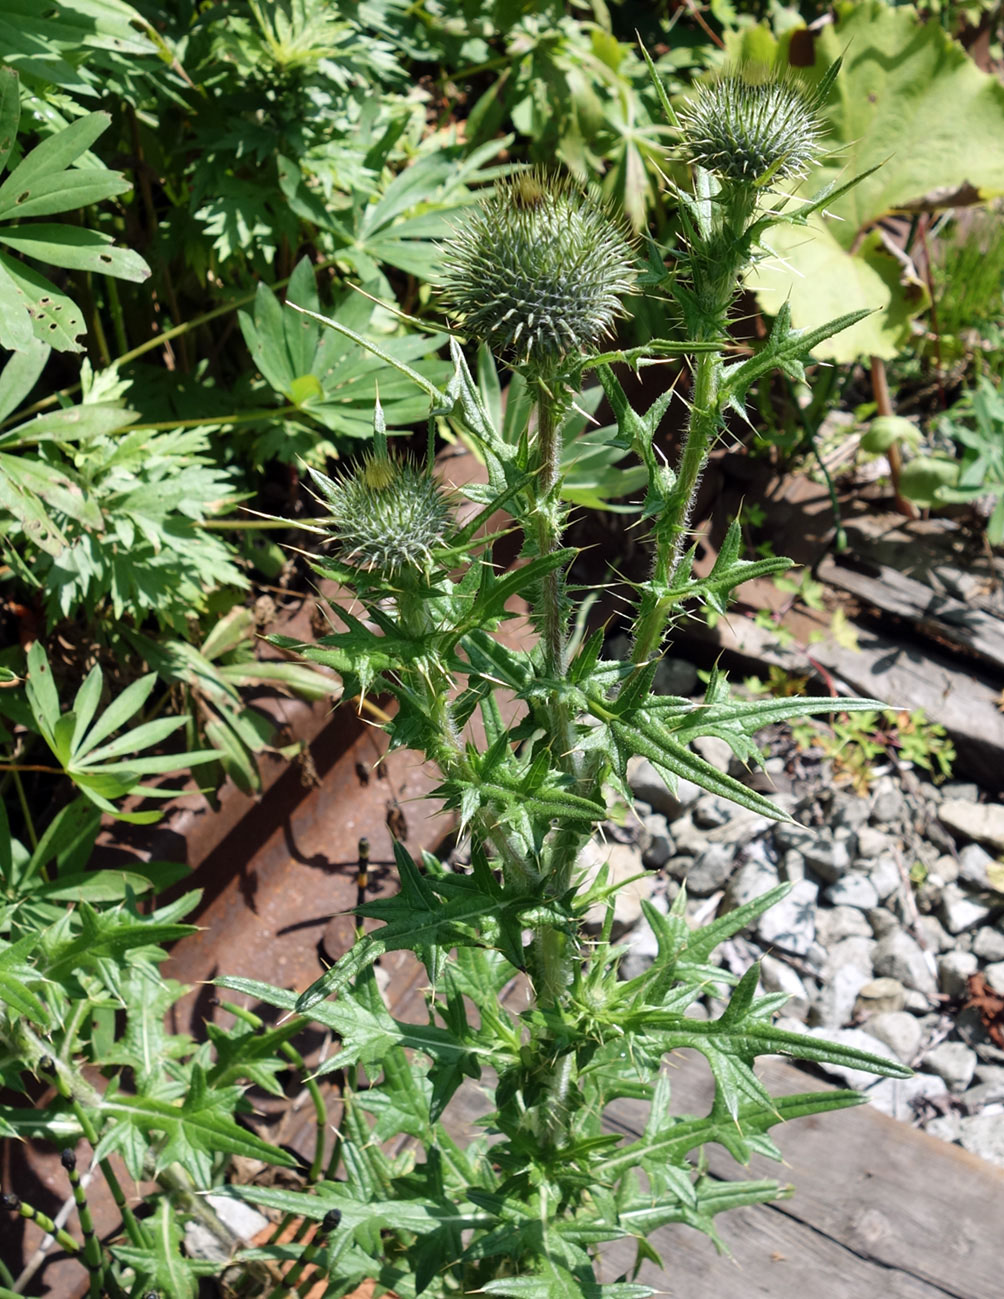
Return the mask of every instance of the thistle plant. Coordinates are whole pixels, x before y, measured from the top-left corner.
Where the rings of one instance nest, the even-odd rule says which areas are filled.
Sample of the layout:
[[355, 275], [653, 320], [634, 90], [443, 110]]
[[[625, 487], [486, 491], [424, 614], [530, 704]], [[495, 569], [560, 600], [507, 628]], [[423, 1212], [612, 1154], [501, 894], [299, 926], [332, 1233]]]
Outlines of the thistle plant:
[[[651, 969], [628, 980], [619, 976], [624, 950], [611, 942], [616, 889], [604, 868], [588, 882], [581, 857], [615, 801], [629, 801], [628, 759], [647, 757], [673, 789], [682, 777], [767, 817], [789, 819], [779, 807], [694, 753], [693, 740], [716, 735], [747, 765], [760, 759], [753, 735], [768, 723], [814, 712], [875, 707], [869, 700], [732, 699], [724, 674], [712, 673], [703, 703], [652, 694], [654, 673], [681, 616], [723, 608], [736, 585], [789, 566], [785, 559], [741, 560], [739, 523], [733, 520], [711, 573], [696, 577], [690, 525], [694, 490], [713, 444], [755, 380], [776, 366], [797, 377], [812, 348], [855, 316], [797, 334], [782, 309], [763, 349], [745, 360], [726, 360], [728, 310], [771, 222], [804, 222], [830, 195], [790, 205], [777, 187], [797, 180], [820, 140], [815, 108], [829, 91], [834, 69], [812, 98], [786, 82], [751, 81], [741, 70], [698, 94], [675, 122], [694, 175], [693, 193], [676, 190], [682, 235], [668, 271], [636, 268], [630, 240], [615, 217], [564, 181], [534, 172], [501, 183], [444, 246], [443, 301], [454, 325], [452, 378], [444, 390], [387, 357], [430, 396], [430, 429], [446, 418], [478, 449], [488, 481], [455, 488], [480, 509], [461, 524], [428, 459], [418, 468], [390, 456], [377, 410], [374, 456], [338, 479], [313, 478], [330, 511], [334, 554], [316, 567], [353, 593], [336, 631], [299, 652], [340, 672], [346, 698], [377, 691], [395, 699], [390, 742], [422, 751], [441, 771], [439, 791], [469, 846], [469, 868], [395, 847], [400, 893], [356, 910], [381, 922], [303, 993], [227, 976], [220, 983], [331, 1030], [340, 1046], [316, 1076], [339, 1072], [343, 1109], [335, 1141], [304, 1190], [244, 1186], [233, 1193], [290, 1213], [339, 1224], [309, 1259], [326, 1273], [329, 1296], [347, 1295], [366, 1276], [403, 1298], [481, 1293], [539, 1299], [582, 1296], [637, 1299], [655, 1292], [632, 1279], [643, 1259], [659, 1260], [647, 1236], [665, 1223], [686, 1222], [714, 1238], [717, 1212], [783, 1195], [775, 1181], [712, 1182], [700, 1172], [703, 1147], [717, 1142], [743, 1164], [753, 1152], [778, 1154], [767, 1131], [783, 1120], [858, 1103], [856, 1092], [830, 1091], [771, 1098], [752, 1069], [760, 1053], [833, 1061], [903, 1077], [901, 1065], [773, 1027], [783, 997], [759, 995], [757, 967], [737, 979], [711, 961], [715, 946], [752, 924], [788, 886], [691, 928], [683, 889], [668, 915], [644, 903], [659, 948]], [[634, 452], [648, 477], [640, 516], [650, 526], [651, 575], [637, 587], [629, 658], [602, 659], [603, 630], [573, 639], [558, 430], [590, 372], [600, 380], [618, 424], [618, 453]], [[668, 466], [654, 443], [670, 395], [638, 413], [611, 366], [619, 360], [640, 367], [675, 351], [694, 355], [689, 427], [679, 465]], [[689, 327], [686, 345], [657, 340], [630, 353], [600, 350], [638, 287], [671, 293]], [[410, 948], [428, 971], [427, 1023], [400, 1023], [384, 1003], [372, 968], [385, 952]], [[533, 392], [532, 415], [513, 433], [486, 398], [484, 351], [474, 379], [460, 338], [488, 344]], [[687, 1046], [704, 1055], [715, 1081], [714, 1101], [706, 1116], [674, 1114], [665, 1056]], [[482, 1133], [461, 1149], [450, 1120], [459, 1088], [480, 1086], [489, 1106]], [[600, 1286], [593, 1271], [596, 1246], [625, 1236], [638, 1241], [634, 1273]], [[505, 509], [524, 538], [521, 562], [507, 573], [493, 565], [487, 520]], [[496, 635], [516, 594], [527, 599], [539, 634], [534, 645], [511, 650]], [[648, 1104], [647, 1122], [633, 1140], [604, 1130], [606, 1106], [626, 1096]], [[728, 1004], [718, 1019], [693, 1019], [686, 1011], [710, 988]], [[503, 994], [520, 977], [529, 989], [530, 1007], [518, 1011]], [[516, 701], [516, 721], [504, 722], [499, 692]], [[607, 916], [598, 935], [586, 923], [598, 903]], [[396, 1133], [411, 1138], [403, 1153], [387, 1152]]]

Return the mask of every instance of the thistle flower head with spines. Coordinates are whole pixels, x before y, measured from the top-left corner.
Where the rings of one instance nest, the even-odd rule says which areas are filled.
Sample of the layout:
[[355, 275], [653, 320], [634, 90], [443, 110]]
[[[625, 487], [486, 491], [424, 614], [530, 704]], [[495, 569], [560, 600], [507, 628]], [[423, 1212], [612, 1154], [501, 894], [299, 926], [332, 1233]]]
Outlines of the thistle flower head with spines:
[[333, 533], [343, 559], [359, 568], [372, 569], [390, 577], [404, 569], [428, 570], [434, 550], [441, 545], [453, 521], [448, 493], [430, 472], [409, 461], [379, 454], [366, 457], [355, 468], [333, 479], [315, 470], [310, 471], [320, 497], [329, 509]]
[[626, 225], [568, 180], [534, 170], [501, 181], [492, 195], [472, 210], [444, 247], [445, 269], [440, 288], [447, 311], [456, 318], [463, 333], [486, 344], [495, 352], [547, 374], [559, 370], [567, 359], [588, 353], [613, 334], [616, 320], [622, 315], [621, 298], [633, 289], [632, 237]]
[[821, 94], [807, 91], [794, 78], [744, 64], [720, 75], [714, 80], [697, 86], [695, 94], [677, 114], [689, 160], [729, 182], [767, 187], [778, 181], [803, 178], [818, 160], [816, 152], [824, 127], [817, 113]]

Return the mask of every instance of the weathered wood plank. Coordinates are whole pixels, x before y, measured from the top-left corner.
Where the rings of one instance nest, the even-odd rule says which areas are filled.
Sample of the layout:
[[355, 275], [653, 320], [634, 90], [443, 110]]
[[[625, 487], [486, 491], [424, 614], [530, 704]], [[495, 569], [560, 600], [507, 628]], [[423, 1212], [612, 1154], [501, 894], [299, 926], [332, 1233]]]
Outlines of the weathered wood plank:
[[1004, 622], [992, 614], [934, 590], [926, 584], [882, 564], [869, 564], [867, 569], [854, 564], [827, 557], [816, 567], [819, 580], [847, 591], [876, 608], [908, 620], [922, 633], [954, 646], [991, 664], [998, 669], [1004, 669]]
[[[1004, 1172], [958, 1148], [907, 1126], [866, 1105], [850, 1111], [807, 1118], [771, 1131], [784, 1156], [783, 1178], [795, 1184], [795, 1197], [779, 1205], [746, 1210], [768, 1235], [781, 1229], [770, 1223], [770, 1215], [781, 1214], [854, 1257], [872, 1262], [884, 1291], [893, 1272], [959, 1299], [999, 1299], [1004, 1271], [999, 1222], [1004, 1205]], [[673, 1076], [673, 1110], [680, 1113], [706, 1113], [711, 1097], [710, 1074], [702, 1061], [682, 1060]], [[758, 1070], [769, 1090], [776, 1094], [824, 1087], [784, 1060], [767, 1059]], [[709, 1147], [709, 1170], [722, 1178], [779, 1177], [779, 1168], [773, 1162], [755, 1157], [749, 1169], [739, 1170], [725, 1153]], [[645, 1105], [624, 1100], [610, 1109], [613, 1126], [633, 1135], [640, 1132], [645, 1120]], [[732, 1214], [721, 1219], [722, 1236], [732, 1246]], [[808, 1291], [832, 1299], [846, 1291], [815, 1288]], [[759, 1260], [761, 1269], [769, 1259], [769, 1250]]]
[[[956, 1299], [958, 1292], [935, 1287], [906, 1272], [885, 1268], [780, 1211], [777, 1207], [763, 1205], [731, 1212], [719, 1221], [719, 1230], [729, 1247], [730, 1257], [719, 1256], [709, 1240], [682, 1225], [665, 1228], [653, 1234], [649, 1241], [660, 1254], [665, 1268], [644, 1263], [637, 1279], [676, 1299], [747, 1299], [751, 1296], [768, 1296], [772, 1299], [928, 1299]], [[634, 1245], [625, 1239], [605, 1251], [599, 1277], [608, 1282], [634, 1265]]]
[[[1004, 789], [1004, 714], [998, 709], [999, 691], [983, 681], [970, 668], [964, 669], [933, 649], [924, 653], [872, 630], [854, 626], [858, 647], [851, 649], [830, 638], [812, 646], [811, 658], [858, 696], [877, 698], [898, 709], [923, 708], [930, 720], [943, 724], [954, 740], [959, 756], [959, 769], [991, 792]], [[780, 649], [772, 633], [747, 618], [733, 617], [719, 622], [712, 633], [702, 629], [689, 632], [690, 637], [737, 656], [744, 671], [774, 663], [790, 671], [806, 670], [806, 654]]]
[[[771, 1130], [785, 1160], [782, 1166], [760, 1157], [743, 1169], [715, 1145], [706, 1149], [711, 1175], [729, 1180], [766, 1177], [794, 1184], [794, 1197], [776, 1204], [755, 1206], [723, 1215], [717, 1226], [733, 1257], [718, 1257], [711, 1243], [692, 1229], [673, 1226], [652, 1234], [652, 1243], [664, 1258], [664, 1271], [646, 1264], [640, 1278], [661, 1292], [693, 1299], [745, 1299], [750, 1295], [770, 1295], [775, 1299], [856, 1299], [879, 1294], [902, 1299], [1000, 1299], [1003, 1262], [1000, 1221], [1004, 1203], [1004, 1171], [865, 1105], [855, 1109], [803, 1119]], [[672, 1056], [673, 1113], [705, 1114], [711, 1105], [713, 1082], [705, 1061], [690, 1051]], [[776, 1057], [759, 1062], [758, 1071], [772, 1095], [827, 1089], [828, 1084]], [[479, 1086], [466, 1083], [448, 1110], [447, 1121], [457, 1136], [471, 1132], [488, 1105]], [[648, 1108], [642, 1103], [623, 1099], [607, 1108], [607, 1126], [633, 1140], [643, 1130]], [[633, 1265], [634, 1245], [622, 1240], [605, 1250], [602, 1279], [609, 1281]]]

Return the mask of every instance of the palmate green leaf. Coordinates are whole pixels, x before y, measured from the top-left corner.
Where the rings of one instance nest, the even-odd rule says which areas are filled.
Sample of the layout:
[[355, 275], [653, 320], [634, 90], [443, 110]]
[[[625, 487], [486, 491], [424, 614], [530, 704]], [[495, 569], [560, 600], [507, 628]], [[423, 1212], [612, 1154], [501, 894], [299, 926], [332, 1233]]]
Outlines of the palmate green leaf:
[[191, 1173], [199, 1186], [211, 1185], [213, 1157], [218, 1154], [239, 1155], [283, 1168], [296, 1167], [293, 1156], [263, 1140], [239, 1125], [232, 1116], [242, 1094], [241, 1087], [209, 1088], [203, 1068], [196, 1064], [192, 1068], [191, 1082], [183, 1103], [178, 1105], [148, 1097], [109, 1091], [97, 1104], [97, 1119], [106, 1122], [104, 1133], [95, 1151], [95, 1159], [103, 1158], [113, 1151], [121, 1151], [132, 1176], [138, 1179], [143, 1175], [142, 1163], [135, 1167], [135, 1151], [131, 1144], [131, 1130], [138, 1132], [154, 1147], [155, 1166], [158, 1171], [177, 1161]]
[[[253, 316], [239, 312], [242, 331], [256, 364], [272, 388], [329, 431], [355, 437], [372, 436], [374, 399], [377, 390], [388, 429], [402, 429], [427, 417], [428, 401], [406, 375], [393, 371], [362, 345], [352, 345], [344, 335], [326, 330], [302, 312], [320, 312], [313, 266], [307, 257], [300, 260], [287, 287], [287, 302], [300, 308], [297, 314], [284, 310], [268, 286], [258, 285]], [[417, 373], [442, 382], [449, 369], [443, 361], [427, 359], [442, 346], [438, 338], [423, 332], [397, 337], [379, 336], [379, 348], [404, 363], [415, 362]], [[348, 289], [340, 297], [333, 310], [342, 326], [365, 337], [376, 307], [372, 297]]]
[[[339, 230], [348, 245], [339, 251], [339, 258], [354, 268], [364, 282], [374, 277], [381, 263], [394, 266], [427, 282], [437, 283], [441, 267], [440, 241], [448, 237], [464, 206], [476, 200], [478, 192], [468, 187], [484, 185], [512, 172], [511, 166], [489, 166], [513, 138], [509, 136], [470, 150], [461, 145], [442, 147], [419, 158], [396, 175], [379, 197], [356, 208]], [[330, 221], [333, 231], [337, 223]]]
[[[84, 155], [110, 122], [109, 114], [90, 112], [41, 142], [23, 158], [0, 186], [0, 222], [22, 221], [25, 217], [50, 214], [95, 203], [132, 187], [121, 175], [93, 165], [67, 170]], [[13, 350], [30, 346], [33, 337], [58, 350], [81, 350], [77, 340], [84, 327], [82, 315], [75, 303], [35, 269], [4, 253], [0, 253], [0, 344]], [[144, 260], [131, 250], [115, 247], [109, 235], [72, 225], [46, 224], [0, 224], [0, 242], [15, 251], [54, 266], [94, 271], [139, 282], [151, 274]], [[6, 25], [0, 17], [0, 36]]]
[[152, 673], [132, 683], [95, 719], [104, 683], [100, 667], [95, 665], [76, 694], [73, 710], [62, 715], [43, 646], [37, 641], [29, 648], [27, 696], [38, 730], [71, 780], [96, 806], [119, 819], [142, 822], [158, 818], [155, 812], [122, 812], [109, 801], [143, 788], [140, 781], [144, 775], [175, 771], [217, 760], [216, 750], [202, 750], [185, 753], [117, 759], [160, 743], [186, 722], [184, 717], [165, 718], [147, 722], [111, 741], [109, 737], [141, 709], [155, 686], [156, 674]]

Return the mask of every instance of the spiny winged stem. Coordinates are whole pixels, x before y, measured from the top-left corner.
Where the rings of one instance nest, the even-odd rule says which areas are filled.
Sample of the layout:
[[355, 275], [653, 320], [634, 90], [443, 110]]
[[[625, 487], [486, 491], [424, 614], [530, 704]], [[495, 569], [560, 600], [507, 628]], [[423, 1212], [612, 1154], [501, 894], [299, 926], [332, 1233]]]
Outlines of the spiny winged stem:
[[[678, 115], [677, 123], [695, 175], [694, 196], [679, 193], [682, 236], [687, 248], [681, 267], [682, 291], [677, 294], [688, 336], [698, 344], [725, 342], [729, 310], [744, 275], [755, 255], [753, 227], [763, 198], [780, 180], [799, 181], [814, 162], [822, 127], [817, 112], [837, 71], [833, 68], [814, 93], [808, 93], [793, 80], [756, 67], [740, 66], [700, 86]], [[658, 653], [672, 612], [696, 491], [710, 452], [724, 426], [721, 391], [722, 352], [695, 349], [690, 417], [674, 485], [665, 510], [653, 529], [655, 552], [651, 582], [639, 609], [631, 661], [641, 666]]]
[[[447, 246], [443, 298], [465, 334], [483, 342], [523, 373], [536, 395], [536, 436], [529, 448], [530, 487], [525, 492], [523, 526], [537, 556], [546, 557], [559, 549], [565, 516], [561, 501], [562, 422], [570, 404], [579, 364], [611, 331], [634, 280], [631, 235], [604, 207], [563, 179], [527, 171], [498, 186], [494, 194], [472, 212]], [[589, 773], [576, 741], [576, 724], [562, 690], [567, 670], [568, 598], [564, 571], [556, 567], [544, 575], [534, 616], [541, 639], [544, 677], [552, 683], [541, 702], [552, 766], [570, 779], [575, 792], [588, 793]], [[577, 945], [573, 937], [543, 922], [535, 928], [530, 971], [539, 1004], [560, 1005], [567, 997]], [[547, 867], [540, 888], [547, 898], [567, 892], [585, 833], [575, 825], [553, 827], [542, 855]], [[557, 1061], [542, 1085], [551, 1102], [539, 1106], [548, 1130], [538, 1134], [551, 1144], [567, 1126], [563, 1096], [569, 1082], [568, 1061]]]

